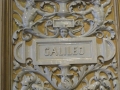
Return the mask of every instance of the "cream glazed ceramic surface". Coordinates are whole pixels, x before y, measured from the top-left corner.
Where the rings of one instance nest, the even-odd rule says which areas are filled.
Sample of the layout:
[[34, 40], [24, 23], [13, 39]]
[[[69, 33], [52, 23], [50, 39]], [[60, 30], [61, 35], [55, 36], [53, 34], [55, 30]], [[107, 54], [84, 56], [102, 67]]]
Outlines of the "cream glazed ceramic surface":
[[[16, 5], [22, 12], [22, 16], [18, 11], [14, 10], [14, 14], [18, 14], [23, 22], [21, 22], [14, 17], [14, 20], [18, 28], [13, 34], [12, 38], [14, 46], [14, 62], [13, 60], [14, 65], [13, 70], [20, 70], [14, 79], [13, 84], [13, 90], [19, 90], [18, 84], [21, 83], [21, 90], [55, 90], [50, 86], [52, 86], [57, 90], [77, 90], [77, 86], [83, 83], [86, 83], [78, 90], [119, 90], [118, 79], [116, 75], [117, 71], [117, 66], [116, 51], [116, 47], [113, 41], [115, 38], [115, 31], [111, 25], [114, 24], [114, 21], [110, 19], [105, 19], [110, 15], [112, 11], [112, 6], [110, 6], [111, 0], [104, 0], [104, 3], [101, 4], [101, 0], [90, 0], [86, 1], [82, 0], [26, 0], [26, 4], [24, 8], [18, 0], [14, 0]], [[53, 12], [48, 12], [44, 10], [44, 6], [49, 5], [54, 9]], [[45, 23], [44, 27], [44, 33], [37, 27], [43, 23]], [[86, 76], [94, 72], [94, 76], [88, 80]], [[86, 32], [85, 28], [84, 23], [88, 23], [90, 27]], [[90, 19], [85, 16], [89, 14], [93, 15], [93, 19]], [[37, 76], [42, 75], [47, 81], [44, 81]], [[43, 16], [35, 22], [35, 20], [37, 15]], [[97, 43], [97, 39], [103, 40], [101, 44]], [[22, 41], [18, 42], [19, 38], [19, 34], [21, 34]], [[36, 8], [36, 2], [40, 4], [40, 8]], [[25, 43], [32, 41], [31, 47]], [[106, 35], [103, 31], [109, 32], [110, 35]], [[78, 12], [73, 9], [78, 6]], [[89, 8], [86, 8], [89, 4], [93, 5]], [[49, 68], [47, 65], [53, 66], [53, 68]], [[67, 18], [70, 16], [74, 16], [74, 18]], [[60, 77], [60, 82], [56, 80]], [[57, 6], [57, 4], [59, 5], [59, 11]], [[105, 63], [109, 61], [109, 65]], [[106, 12], [105, 7], [108, 7]], [[53, 18], [57, 16], [60, 18]], [[57, 70], [60, 72], [56, 74]], [[32, 38], [36, 36], [36, 39]], [[72, 70], [75, 73], [71, 73]], [[80, 67], [76, 65], [81, 65]], [[26, 74], [30, 74], [29, 76]], [[112, 68], [113, 70], [109, 69]]]

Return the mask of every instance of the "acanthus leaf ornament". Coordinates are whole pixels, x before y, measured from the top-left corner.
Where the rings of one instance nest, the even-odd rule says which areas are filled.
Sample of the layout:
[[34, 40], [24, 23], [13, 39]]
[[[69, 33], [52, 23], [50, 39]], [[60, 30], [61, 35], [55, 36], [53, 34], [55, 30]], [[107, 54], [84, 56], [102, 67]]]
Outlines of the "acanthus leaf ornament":
[[[104, 25], [107, 23], [110, 23], [114, 21], [110, 20], [105, 20], [106, 18], [109, 14], [110, 13], [111, 13], [112, 6], [108, 8], [107, 12], [106, 13], [105, 15], [104, 9], [109, 3], [110, 5], [110, 1], [112, 0], [106, 0], [108, 1], [102, 4], [100, 4], [100, 0], [96, 0], [98, 1], [94, 1], [93, 4], [95, 5], [87, 10], [76, 12], [72, 12], [72, 13], [77, 15], [81, 15], [81, 18], [82, 16], [84, 21], [89, 23], [90, 25], [90, 29], [88, 30], [89, 31], [80, 36], [81, 38], [81, 36], [86, 37], [90, 36], [97, 33], [97, 32], [105, 30], [109, 32], [111, 35], [109, 38], [111, 39], [115, 38], [115, 33], [112, 27]], [[90, 13], [92, 13], [92, 14], [94, 18], [93, 20], [87, 18], [84, 16]], [[70, 30], [70, 36], [75, 37], [75, 36]]]
[[[115, 32], [111, 25], [115, 22], [112, 20], [106, 20], [112, 11], [112, 6], [108, 7], [108, 9], [105, 14], [105, 7], [110, 5], [111, 0], [106, 0], [102, 5], [100, 0], [91, 0], [87, 2], [83, 0], [77, 0], [73, 1], [69, 0], [51, 0], [53, 1], [47, 0], [26, 0], [26, 6], [22, 7], [19, 2], [19, 1], [15, 0], [16, 6], [23, 12], [22, 17], [18, 11], [14, 10], [14, 13], [19, 15], [22, 20], [22, 22], [14, 18], [15, 22], [19, 29], [15, 31], [13, 35], [13, 44], [15, 44], [14, 51], [14, 60], [13, 62], [14, 66], [13, 68], [15, 73], [18, 69], [20, 72], [16, 76], [13, 82], [13, 90], [19, 90], [20, 88], [18, 86], [21, 82], [21, 90], [55, 90], [50, 86], [52, 86], [57, 90], [73, 90], [77, 88], [80, 84], [85, 83], [83, 87], [78, 90], [112, 90], [111, 87], [115, 90], [119, 89], [117, 73], [116, 49], [112, 39], [115, 40]], [[52, 13], [44, 9], [45, 5], [50, 5], [53, 9]], [[22, 37], [23, 41], [15, 43], [18, 39], [18, 33], [22, 33]], [[44, 32], [41, 32], [38, 27], [43, 24], [44, 22]], [[94, 73], [94, 76], [90, 78], [90, 81], [86, 78], [90, 73]], [[90, 25], [89, 29], [85, 31], [85, 25], [83, 25], [87, 22], [89, 26]], [[86, 17], [90, 12], [94, 19], [90, 19]], [[32, 45], [30, 46], [26, 45], [26, 42], [32, 40]], [[100, 45], [96, 42], [97, 38], [103, 41]], [[44, 81], [37, 76], [42, 75], [47, 81]], [[36, 2], [40, 3], [40, 9], [37, 8], [35, 4]], [[34, 21], [37, 15], [43, 16], [36, 21]], [[59, 65], [54, 67], [50, 68], [46, 65]], [[103, 32], [106, 31], [110, 33], [110, 35], [107, 35]], [[87, 10], [87, 5], [93, 5]], [[74, 11], [75, 6], [80, 11]], [[70, 16], [74, 16], [76, 18], [67, 18]], [[112, 63], [107, 64], [105, 63], [109, 61]], [[61, 81], [56, 81], [58, 77]], [[60, 6], [58, 11], [57, 4]], [[37, 39], [33, 39], [34, 35]], [[55, 16], [59, 17], [56, 20]], [[82, 66], [76, 66], [76, 64], [80, 65]], [[101, 73], [105, 73], [102, 76]], [[113, 84], [113, 87], [110, 85]], [[51, 35], [48, 33], [52, 33]], [[56, 70], [58, 73], [56, 74]], [[109, 69], [112, 68], [113, 70]], [[47, 84], [47, 88], [46, 85], [44, 85]]]
[[[13, 44], [18, 37], [17, 34], [17, 32], [23, 31], [23, 34], [29, 34], [25, 37], [22, 38], [26, 41], [27, 41], [31, 39], [32, 39], [32, 34], [38, 37], [47, 37], [47, 36], [39, 32], [36, 27], [34, 27], [38, 24], [43, 22], [44, 20], [52, 18], [52, 15], [53, 17], [56, 13], [55, 14], [56, 9], [53, 13], [46, 13], [46, 12], [42, 10], [42, 11], [36, 8], [35, 7], [35, 2], [30, 0], [27, 1], [26, 4], [25, 8], [21, 6], [17, 0], [15, 0], [16, 5], [22, 12], [23, 10], [23, 16], [21, 16], [18, 12], [17, 14], [21, 17], [22, 21], [22, 23], [21, 23], [16, 19], [14, 19], [16, 24], [20, 27], [19, 28], [18, 30], [14, 32], [13, 37]], [[37, 22], [33, 22], [35, 18], [37, 15], [38, 14], [42, 15], [42, 18], [41, 19], [36, 21]], [[55, 10], [56, 8], [54, 5], [54, 3], [48, 1], [47, 3], [51, 4], [54, 8]], [[35, 31], [37, 30], [37, 32]], [[54, 35], [53, 37], [55, 37]], [[46, 4], [46, 1], [45, 2]]]

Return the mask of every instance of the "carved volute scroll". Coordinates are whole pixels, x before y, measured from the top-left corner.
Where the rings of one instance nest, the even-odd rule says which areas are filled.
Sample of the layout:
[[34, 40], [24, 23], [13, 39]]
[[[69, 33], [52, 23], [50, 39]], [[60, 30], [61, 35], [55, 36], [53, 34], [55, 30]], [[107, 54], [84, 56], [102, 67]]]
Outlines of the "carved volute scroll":
[[14, 48], [13, 52], [14, 56], [13, 65], [14, 63], [13, 70], [13, 90], [119, 90], [118, 71], [118, 63], [116, 41], [116, 22], [114, 16], [114, 0], [13, 0], [13, 7], [14, 8], [13, 15], [13, 30], [14, 30], [12, 38]]

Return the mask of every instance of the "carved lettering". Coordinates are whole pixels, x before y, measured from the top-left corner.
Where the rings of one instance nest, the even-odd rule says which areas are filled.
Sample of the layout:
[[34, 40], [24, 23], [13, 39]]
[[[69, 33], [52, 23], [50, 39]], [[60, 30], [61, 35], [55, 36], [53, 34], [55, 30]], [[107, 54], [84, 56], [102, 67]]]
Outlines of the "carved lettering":
[[77, 47], [73, 47], [73, 55], [77, 55], [79, 53], [77, 52], [78, 50], [77, 49], [79, 48]]
[[63, 51], [61, 47], [59, 47], [59, 56], [63, 56]]
[[50, 49], [50, 54], [51, 52], [50, 56], [52, 56], [54, 53], [57, 57], [58, 53], [57, 55], [57, 51], [56, 47], [52, 47], [54, 48]]
[[55, 56], [53, 55], [58, 56], [71, 56], [80, 55], [84, 55], [85, 51], [84, 52], [84, 47], [80, 46], [70, 46], [72, 47], [69, 46], [67, 47], [46, 47], [44, 50], [45, 54], [43, 55], [48, 56]]
[[85, 47], [80, 47], [79, 49], [81, 50], [79, 51], [81, 56], [82, 55], [85, 53], [84, 48]]
[[45, 48], [45, 54], [43, 55], [48, 56], [50, 55], [49, 48]]

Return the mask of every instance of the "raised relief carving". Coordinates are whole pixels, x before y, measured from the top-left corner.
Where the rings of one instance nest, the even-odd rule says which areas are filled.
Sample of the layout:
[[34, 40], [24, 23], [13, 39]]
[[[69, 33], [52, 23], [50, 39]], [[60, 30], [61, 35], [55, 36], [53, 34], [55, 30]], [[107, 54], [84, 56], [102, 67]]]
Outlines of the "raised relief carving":
[[[19, 43], [15, 46], [14, 53], [15, 58], [18, 62], [23, 63], [25, 63], [25, 61], [27, 58], [31, 58], [33, 61], [34, 65], [51, 64], [65, 64], [63, 63], [71, 64], [75, 64], [92, 63], [97, 63], [97, 56], [100, 56], [98, 55], [97, 54], [97, 50], [96, 52], [97, 47], [96, 42], [96, 38], [76, 38], [69, 39], [65, 38], [67, 39], [46, 39], [48, 40], [40, 39], [35, 39], [33, 40], [33, 44], [29, 47], [30, 46], [25, 46], [25, 42], [24, 41]], [[110, 57], [113, 58], [113, 57], [114, 56]], [[53, 45], [54, 43], [54, 47]], [[106, 49], [105, 47], [104, 49]], [[107, 57], [106, 55], [105, 57]], [[22, 47], [23, 46], [25, 47]], [[24, 57], [25, 56], [27, 57]]]
[[[91, 0], [92, 4], [93, 2], [93, 7], [92, 7], [87, 10], [76, 12], [72, 12], [72, 11], [71, 9], [71, 13], [77, 14], [82, 16], [84, 21], [88, 22], [90, 24], [90, 28], [87, 33], [86, 31], [82, 36], [86, 36], [84, 37], [90, 36], [97, 33], [97, 37], [99, 33], [100, 33], [104, 34], [100, 31], [106, 30], [111, 33], [111, 36], [109, 38], [111, 39], [115, 37], [115, 33], [112, 27], [104, 25], [107, 23], [109, 23], [109, 24], [113, 22], [112, 20], [106, 20], [106, 18], [109, 14], [110, 13], [111, 13], [112, 6], [108, 8], [107, 12], [105, 14], [104, 10], [104, 6], [105, 8], [109, 3], [110, 5], [110, 1], [112, 0], [107, 0], [105, 3], [101, 4], [100, 5], [100, 0]], [[88, 13], [92, 13], [92, 14], [94, 18], [93, 20], [89, 19], [85, 17], [86, 14], [90, 14]], [[72, 32], [69, 33], [71, 34], [69, 35], [74, 36]], [[72, 9], [72, 4], [71, 7]], [[103, 37], [98, 37], [101, 38]]]
[[[14, 10], [14, 13], [17, 13], [21, 17], [22, 23], [15, 18], [14, 17], [15, 22], [18, 26], [18, 30], [13, 33], [13, 44], [15, 45], [14, 50], [14, 60], [13, 62], [14, 66], [13, 68], [16, 75], [13, 82], [13, 90], [20, 90], [18, 89], [25, 90], [119, 90], [117, 70], [116, 49], [114, 42], [115, 38], [115, 32], [111, 25], [115, 22], [112, 20], [107, 20], [108, 15], [112, 12], [112, 6], [110, 6], [111, 0], [105, 0], [101, 5], [101, 0], [86, 0], [88, 1], [80, 0], [46, 0], [26, 0], [26, 4], [24, 8], [21, 4], [19, 0], [14, 0], [14, 2], [19, 9], [23, 12], [22, 16], [18, 11]], [[45, 11], [44, 7], [48, 5], [53, 8], [53, 12]], [[21, 33], [23, 41], [18, 41], [18, 33]], [[44, 24], [44, 33], [37, 27]], [[85, 25], [86, 21], [88, 24], [90, 29], [86, 30]], [[93, 19], [87, 18], [88, 13], [89, 14], [93, 15]], [[40, 8], [36, 8], [36, 2], [40, 3]], [[90, 73], [92, 73], [94, 77], [86, 78]], [[38, 16], [43, 16], [35, 22], [35, 18]], [[29, 47], [26, 43], [31, 40], [32, 43]], [[99, 38], [102, 42], [98, 44], [97, 41]], [[41, 79], [40, 75], [44, 77], [46, 81]], [[81, 85], [81, 89], [75, 89], [80, 85]], [[107, 35], [107, 34], [103, 32], [106, 31], [111, 33]], [[78, 7], [78, 12], [73, 8]], [[108, 6], [107, 10], [105, 11], [105, 6]], [[17, 86], [21, 83], [21, 87]], [[70, 15], [73, 18], [69, 18]], [[20, 71], [17, 74], [16, 71]], [[59, 10], [57, 9], [59, 5]], [[86, 7], [90, 6], [90, 8]], [[35, 38], [32, 37], [35, 36]]]
[[[17, 41], [18, 37], [17, 33], [21, 32], [22, 30], [23, 32], [23, 40], [28, 41], [32, 38], [32, 34], [33, 34], [38, 37], [47, 37], [47, 36], [41, 33], [37, 30], [36, 25], [43, 22], [45, 20], [50, 18], [55, 15], [56, 9], [54, 5], [55, 4], [50, 1], [45, 1], [45, 3], [41, 4], [41, 9], [43, 6], [43, 5], [47, 3], [48, 4], [52, 5], [54, 7], [55, 11], [52, 13], [46, 13], [45, 11], [37, 9], [36, 7], [35, 9], [35, 4], [34, 0], [26, 0], [26, 4], [25, 8], [21, 6], [19, 2], [16, 0], [15, 1], [16, 5], [22, 12], [23, 10], [23, 16], [21, 16], [17, 11], [13, 11], [16, 13], [21, 17], [22, 21], [22, 23], [16, 19], [14, 17], [15, 22], [19, 27], [19, 29], [14, 32], [13, 37], [13, 42], [14, 44], [16, 39]], [[42, 15], [42, 18], [41, 19], [36, 21], [35, 23], [34, 20], [37, 15], [38, 14]], [[54, 37], [57, 35], [53, 36]]]

